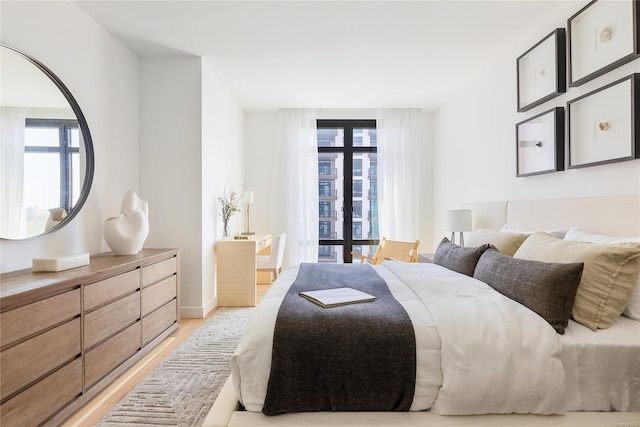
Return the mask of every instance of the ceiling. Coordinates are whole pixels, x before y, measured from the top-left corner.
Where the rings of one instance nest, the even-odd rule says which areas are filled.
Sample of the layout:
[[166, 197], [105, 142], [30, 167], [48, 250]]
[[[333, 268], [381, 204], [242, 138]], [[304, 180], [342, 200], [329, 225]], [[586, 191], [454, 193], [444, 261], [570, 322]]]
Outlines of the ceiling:
[[245, 111], [262, 111], [283, 108], [414, 108], [435, 109], [475, 73], [490, 66], [492, 59], [528, 25], [534, 25], [548, 15], [562, 0], [549, 1], [523, 0], [501, 1], [241, 1], [168, 1], [164, 0], [124, 1], [76, 0], [78, 6], [139, 56], [197, 55], [205, 59]]

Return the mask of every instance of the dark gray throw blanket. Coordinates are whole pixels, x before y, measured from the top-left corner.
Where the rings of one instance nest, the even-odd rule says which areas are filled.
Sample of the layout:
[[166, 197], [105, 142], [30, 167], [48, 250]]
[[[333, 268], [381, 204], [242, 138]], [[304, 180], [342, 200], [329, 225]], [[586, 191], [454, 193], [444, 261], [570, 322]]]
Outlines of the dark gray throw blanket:
[[[386, 283], [371, 266], [356, 264], [301, 264], [299, 274], [281, 304], [275, 326], [270, 376], [263, 411], [266, 416], [291, 412], [336, 411], [408, 411], [412, 403], [415, 385], [416, 365], [416, 349], [414, 331], [410, 318], [402, 306], [392, 295]], [[377, 301], [327, 308], [323, 308], [298, 295], [299, 292], [334, 288], [351, 287], [375, 296]]]

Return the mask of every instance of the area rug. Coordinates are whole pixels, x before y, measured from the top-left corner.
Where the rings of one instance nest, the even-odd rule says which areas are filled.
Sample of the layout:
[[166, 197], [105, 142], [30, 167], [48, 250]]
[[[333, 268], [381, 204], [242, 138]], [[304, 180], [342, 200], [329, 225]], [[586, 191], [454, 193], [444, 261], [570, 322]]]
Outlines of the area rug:
[[185, 426], [193, 427], [201, 426], [230, 373], [230, 358], [238, 343], [242, 331], [252, 311], [250, 308], [234, 308], [222, 307], [177, 348], [157, 367], [98, 422], [98, 426]]

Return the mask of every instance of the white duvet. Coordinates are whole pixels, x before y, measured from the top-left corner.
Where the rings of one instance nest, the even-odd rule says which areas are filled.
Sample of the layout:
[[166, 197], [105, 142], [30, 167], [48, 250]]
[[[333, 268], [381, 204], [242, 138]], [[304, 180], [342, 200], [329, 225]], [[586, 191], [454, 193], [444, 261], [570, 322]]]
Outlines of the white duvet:
[[[454, 272], [434, 264], [408, 264], [390, 261], [373, 268], [385, 279], [394, 296], [404, 307], [413, 322], [416, 339], [417, 376], [412, 411], [428, 410], [445, 415], [505, 413], [561, 414], [566, 411], [565, 392], [565, 377], [561, 356], [561, 343], [558, 335], [546, 321], [530, 310], [500, 294], [481, 281]], [[238, 399], [248, 411], [261, 412], [266, 393], [270, 370], [274, 326], [281, 301], [297, 275], [298, 269], [293, 267], [283, 272], [267, 293], [251, 317], [231, 361], [232, 377]]]

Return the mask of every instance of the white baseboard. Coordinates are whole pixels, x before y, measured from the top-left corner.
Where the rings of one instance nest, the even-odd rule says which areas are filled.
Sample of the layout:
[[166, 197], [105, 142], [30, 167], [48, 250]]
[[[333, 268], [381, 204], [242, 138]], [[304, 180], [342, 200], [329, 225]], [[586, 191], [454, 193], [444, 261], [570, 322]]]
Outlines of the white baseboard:
[[203, 318], [213, 310], [217, 307], [217, 298], [213, 297], [215, 298], [206, 303], [204, 307], [181, 307], [180, 310], [181, 318]]
[[205, 304], [204, 311], [205, 316], [208, 314], [217, 307], [217, 298], [215, 297], [213, 298]]
[[181, 318], [204, 318], [204, 311], [203, 307], [182, 307], [180, 308]]

